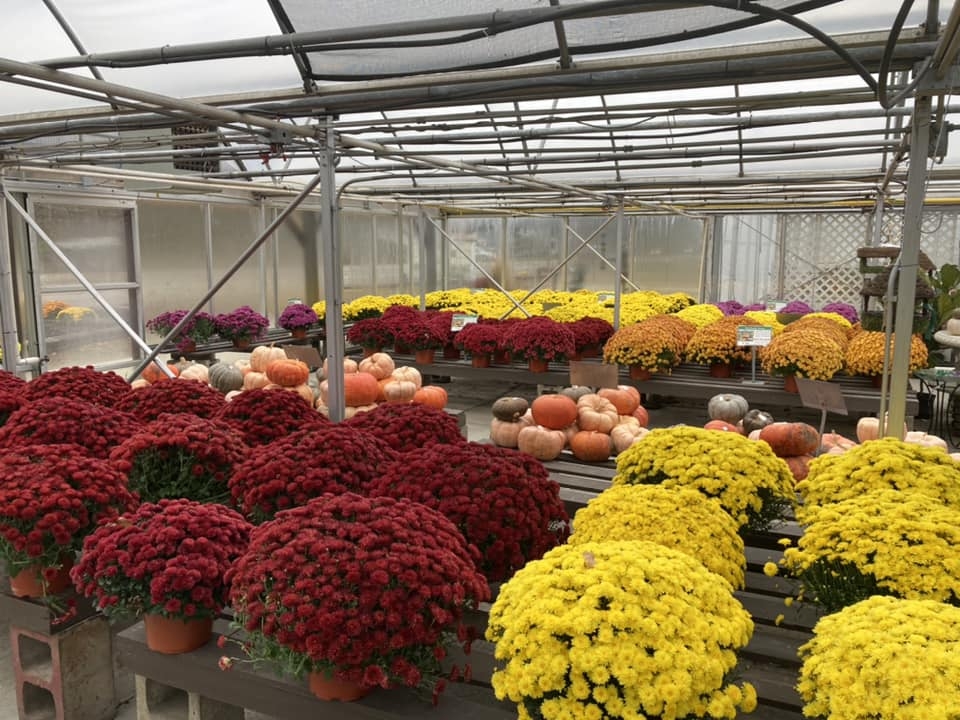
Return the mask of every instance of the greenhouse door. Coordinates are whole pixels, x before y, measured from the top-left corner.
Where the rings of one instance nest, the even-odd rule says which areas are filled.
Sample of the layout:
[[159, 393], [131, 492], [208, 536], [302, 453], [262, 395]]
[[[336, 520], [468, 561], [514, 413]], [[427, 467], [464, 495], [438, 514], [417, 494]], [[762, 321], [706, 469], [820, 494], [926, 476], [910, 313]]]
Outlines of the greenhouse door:
[[38, 318], [38, 339], [40, 356], [47, 358], [45, 371], [64, 367], [93, 365], [100, 369], [128, 366], [139, 351], [134, 342], [103, 308], [101, 303], [80, 281], [75, 271], [79, 272], [105, 301], [133, 328], [142, 328], [135, 204], [122, 201], [91, 202], [52, 196], [30, 195], [28, 212], [74, 268], [68, 267], [32, 227], [29, 234], [30, 265], [32, 269], [34, 303]]

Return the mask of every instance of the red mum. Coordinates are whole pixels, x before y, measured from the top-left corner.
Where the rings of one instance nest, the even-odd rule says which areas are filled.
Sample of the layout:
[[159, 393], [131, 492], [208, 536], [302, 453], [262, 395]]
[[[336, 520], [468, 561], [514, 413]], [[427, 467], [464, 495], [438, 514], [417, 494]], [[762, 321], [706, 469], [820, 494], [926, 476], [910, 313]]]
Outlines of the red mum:
[[130, 389], [117, 405], [118, 409], [129, 412], [144, 421], [154, 420], [163, 413], [188, 413], [205, 418], [214, 417], [222, 408], [226, 401], [220, 393], [202, 381], [177, 379], [176, 381], [155, 383], [143, 388]]
[[368, 412], [359, 413], [343, 423], [349, 426], [374, 433], [388, 443], [394, 449], [402, 453], [431, 444], [461, 444], [467, 442], [461, 431], [456, 417], [443, 411], [420, 404], [399, 404], [389, 403], [380, 405]]
[[568, 516], [559, 495], [559, 485], [550, 479], [543, 465], [526, 454], [509, 449], [470, 442], [453, 446], [430, 446], [406, 453], [401, 460], [390, 465], [368, 488], [368, 495], [411, 499], [437, 510], [449, 518], [480, 551], [482, 558], [479, 567], [491, 581], [507, 579], [519, 568], [565, 540], [568, 530]]
[[21, 392], [26, 399], [33, 400], [55, 396], [72, 398], [110, 407], [116, 407], [121, 398], [130, 391], [130, 385], [120, 376], [112, 372], [103, 372], [96, 370], [91, 366], [77, 367], [64, 368], [44, 373], [26, 383]]
[[302, 429], [311, 424], [330, 425], [330, 421], [307, 404], [301, 396], [296, 393], [259, 389], [243, 391], [221, 407], [216, 417], [236, 428], [243, 436], [249, 446], [263, 445]]

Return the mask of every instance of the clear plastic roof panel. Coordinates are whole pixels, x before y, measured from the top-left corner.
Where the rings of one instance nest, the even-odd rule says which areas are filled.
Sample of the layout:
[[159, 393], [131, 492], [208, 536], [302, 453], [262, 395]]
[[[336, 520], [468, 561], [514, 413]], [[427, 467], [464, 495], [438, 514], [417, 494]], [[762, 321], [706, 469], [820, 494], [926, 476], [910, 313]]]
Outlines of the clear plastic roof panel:
[[[565, 0], [562, 4], [545, 0], [406, 0], [401, 5], [393, 0], [268, 0], [285, 32], [335, 31], [348, 28], [361, 29], [356, 40], [318, 41], [314, 52], [306, 52], [305, 67], [313, 79], [348, 80], [514, 65], [535, 61], [661, 45], [731, 31], [836, 3], [840, 0], [764, 0], [746, 5], [742, 11], [718, 6], [739, 4], [720, 0], [695, 7], [663, 8], [671, 4], [642, 2], [625, 3], [606, 0]], [[630, 13], [618, 12], [626, 5], [632, 5]], [[749, 6], [758, 6], [760, 13], [751, 12]]]

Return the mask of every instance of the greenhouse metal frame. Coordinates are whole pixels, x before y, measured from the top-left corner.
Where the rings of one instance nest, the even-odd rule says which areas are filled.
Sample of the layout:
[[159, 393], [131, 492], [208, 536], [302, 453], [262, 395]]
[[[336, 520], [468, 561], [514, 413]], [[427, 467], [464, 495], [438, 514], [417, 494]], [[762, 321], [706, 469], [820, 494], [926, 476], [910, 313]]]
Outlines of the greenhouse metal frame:
[[[141, 197], [217, 194], [287, 202], [191, 308], [200, 310], [302, 202], [321, 210], [316, 252], [321, 255], [329, 339], [341, 338], [342, 268], [337, 216], [344, 205], [374, 203], [416, 208], [421, 223], [450, 238], [435, 217], [613, 215], [619, 249], [626, 216], [655, 215], [708, 219], [730, 214], [855, 212], [872, 215], [876, 244], [885, 214], [903, 215], [896, 328], [910, 327], [923, 211], [960, 204], [960, 163], [950, 162], [949, 137], [959, 106], [950, 104], [960, 43], [960, 9], [928, 1], [920, 26], [905, 27], [913, 2], [890, 8], [890, 28], [832, 35], [801, 19], [832, 2], [588, 2], [410, 3], [421, 15], [390, 23], [351, 24], [320, 30], [311, 12], [344, 10], [345, 3], [270, 0], [281, 35], [91, 54], [52, 0], [45, 2], [77, 50], [77, 55], [30, 62], [0, 57], [0, 79], [12, 85], [53, 92], [87, 103], [82, 107], [0, 115], [0, 241], [2, 346], [5, 357], [18, 357], [17, 298], [10, 258], [10, 228], [21, 221], [54, 252], [56, 247], [21, 201], [29, 188], [82, 193], [93, 180]], [[184, 98], [104, 80], [101, 70], [289, 54], [300, 75], [301, 88]], [[801, 37], [689, 49], [674, 43], [781, 23], [800, 31]], [[903, 420], [908, 346], [893, 350], [890, 417], [893, 427]], [[331, 407], [339, 406], [343, 388], [331, 385]], [[130, 326], [149, 362], [154, 355]], [[626, 277], [618, 251], [614, 277]], [[331, 355], [343, 354], [342, 343], [331, 343]], [[86, 67], [92, 77], [70, 71]]]

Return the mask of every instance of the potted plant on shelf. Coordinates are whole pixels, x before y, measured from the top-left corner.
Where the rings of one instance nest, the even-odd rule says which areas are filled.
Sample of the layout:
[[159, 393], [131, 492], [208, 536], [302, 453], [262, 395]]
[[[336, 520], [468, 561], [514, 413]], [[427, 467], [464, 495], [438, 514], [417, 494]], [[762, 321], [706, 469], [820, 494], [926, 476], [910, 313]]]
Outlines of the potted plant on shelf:
[[602, 318], [589, 316], [580, 318], [566, 324], [574, 333], [575, 352], [571, 359], [579, 359], [599, 356], [603, 345], [614, 333], [614, 329], [611, 323]]
[[81, 555], [70, 575], [78, 591], [85, 596], [95, 598], [97, 607], [108, 616], [144, 616], [147, 646], [154, 651], [173, 654], [190, 651], [206, 643], [212, 637], [212, 621], [225, 605], [228, 591], [225, 575], [234, 561], [246, 550], [252, 526], [237, 512], [219, 504], [204, 504], [179, 498], [141, 505], [136, 511], [102, 524], [85, 539]]
[[223, 339], [231, 340], [235, 346], [241, 349], [247, 347], [260, 338], [269, 326], [269, 320], [249, 306], [242, 306], [230, 312], [217, 315], [215, 319], [216, 333]]
[[648, 541], [606, 541], [560, 546], [548, 552], [541, 560], [529, 563], [503, 585], [490, 611], [486, 638], [495, 644], [496, 669], [491, 679], [496, 698], [516, 703], [520, 718], [622, 718], [629, 709], [630, 717], [659, 718], [731, 718], [756, 708], [756, 692], [750, 684], [735, 685], [737, 651], [747, 645], [754, 628], [749, 614], [734, 596], [730, 584], [688, 554]]
[[805, 315], [814, 312], [813, 308], [805, 302], [797, 300], [788, 303], [777, 311], [777, 318], [778, 322], [785, 325], [799, 319]]
[[631, 378], [640, 380], [648, 378], [652, 373], [661, 372], [668, 373], [681, 362], [686, 346], [696, 329], [695, 325], [672, 315], [661, 314], [621, 328], [605, 344], [603, 352], [604, 362], [629, 367]]
[[454, 641], [470, 643], [474, 633], [464, 623], [464, 612], [490, 597], [488, 584], [474, 566], [475, 553], [453, 524], [440, 513], [415, 502], [342, 493], [322, 495], [301, 507], [285, 510], [253, 531], [248, 549], [234, 566], [228, 578], [231, 585], [230, 603], [239, 629], [245, 632], [243, 644], [252, 660], [272, 664], [275, 670], [298, 677], [308, 673], [312, 691], [323, 699], [355, 700], [377, 687], [406, 687], [433, 690], [434, 699], [443, 686], [441, 663]]
[[564, 360], [575, 353], [575, 337], [573, 331], [564, 324], [542, 316], [536, 316], [506, 324], [503, 329], [502, 341], [504, 346], [515, 358], [527, 361], [532, 372], [546, 372], [550, 362]]
[[[862, 375], [870, 378], [874, 385], [879, 387], [882, 382], [884, 351], [886, 344], [886, 333], [877, 331], [861, 331], [853, 336], [846, 349], [845, 356], [846, 372], [852, 375]], [[910, 349], [909, 372], [912, 373], [927, 366], [928, 350], [921, 336], [916, 334], [911, 336]], [[890, 358], [892, 358], [895, 336], [891, 334]]]
[[130, 486], [144, 501], [155, 502], [164, 499], [184, 498], [204, 502], [225, 502], [229, 497], [227, 482], [236, 467], [245, 457], [247, 448], [240, 433], [224, 422], [183, 414], [161, 414], [159, 418], [144, 425], [142, 429], [113, 449], [109, 460], [128, 480]]
[[318, 322], [318, 318], [317, 314], [312, 307], [303, 303], [293, 303], [286, 306], [278, 318], [278, 325], [283, 328], [291, 332], [292, 337], [296, 339], [304, 339], [309, 328]]
[[731, 377], [735, 364], [750, 362], [751, 355], [746, 349], [738, 346], [738, 329], [740, 325], [749, 323], [742, 316], [728, 315], [721, 319], [697, 329], [689, 340], [685, 352], [686, 358], [692, 362], [707, 365], [709, 374], [713, 377]]
[[[796, 687], [803, 702], [803, 717], [891, 720], [927, 716], [934, 707], [939, 717], [954, 717], [960, 714], [960, 701], [955, 690], [960, 684], [960, 667], [954, 660], [955, 649], [960, 643], [960, 608], [931, 600], [894, 598], [877, 595], [820, 619], [814, 628], [814, 636], [800, 648], [801, 670]], [[849, 680], [850, 660], [858, 657], [858, 670], [855, 683]], [[895, 672], [889, 672], [892, 657], [895, 661]]]
[[411, 318], [408, 322], [393, 327], [394, 343], [413, 351], [415, 355], [415, 361], [419, 364], [432, 364], [436, 350], [442, 348], [446, 342], [446, 334], [424, 313], [418, 313], [416, 317]]
[[0, 554], [8, 569], [13, 595], [24, 597], [39, 597], [59, 594], [69, 587], [69, 571], [85, 537], [102, 521], [108, 521], [133, 508], [137, 502], [128, 490], [125, 477], [104, 460], [90, 457], [82, 447], [71, 444], [39, 444], [4, 449], [0, 454]]
[[346, 337], [349, 343], [357, 345], [363, 348], [365, 357], [378, 352], [382, 352], [384, 348], [394, 344], [394, 334], [382, 317], [374, 317], [355, 321], [346, 331]]
[[456, 333], [454, 340], [455, 345], [470, 356], [473, 367], [489, 367], [493, 355], [497, 350], [501, 342], [502, 334], [499, 324], [488, 322], [469, 323]]
[[[180, 333], [173, 340], [178, 350], [183, 353], [195, 352], [197, 344], [207, 342], [217, 331], [215, 318], [206, 312], [199, 311], [182, 327]], [[188, 310], [176, 310], [162, 313], [150, 319], [146, 324], [146, 328], [152, 332], [163, 337], [173, 330], [180, 321], [188, 314]]]
[[795, 377], [801, 377], [827, 381], [843, 368], [844, 358], [844, 350], [836, 339], [819, 330], [810, 329], [794, 332], [783, 332], [774, 336], [769, 345], [760, 349], [759, 356], [763, 370], [768, 374], [784, 377], [784, 388], [789, 392], [796, 392]]

